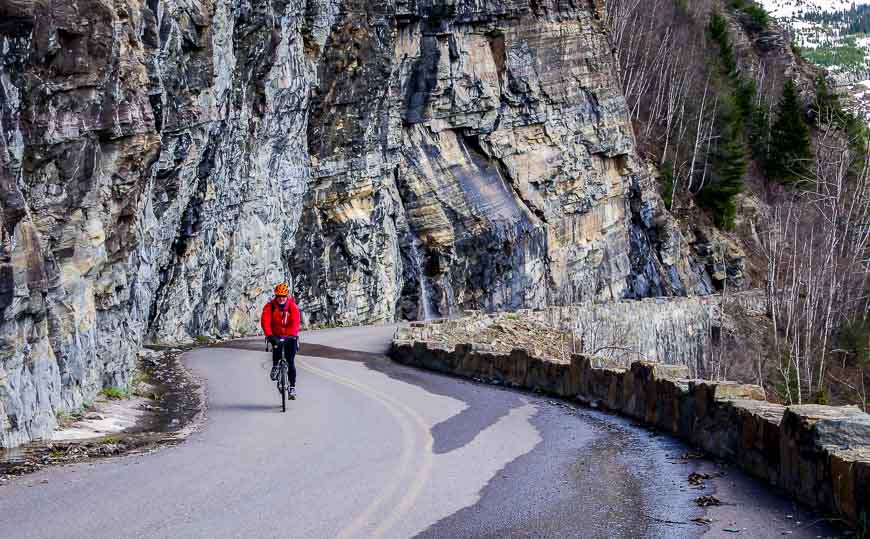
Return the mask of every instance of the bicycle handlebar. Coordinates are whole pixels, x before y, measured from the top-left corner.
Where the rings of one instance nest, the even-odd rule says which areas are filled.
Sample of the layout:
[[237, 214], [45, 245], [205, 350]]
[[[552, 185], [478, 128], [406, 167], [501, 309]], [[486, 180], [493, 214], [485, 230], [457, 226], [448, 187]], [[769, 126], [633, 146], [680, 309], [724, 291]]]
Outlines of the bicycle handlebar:
[[[282, 337], [272, 336], [271, 338], [276, 339], [279, 343], [283, 343], [288, 341], [293, 340], [298, 342], [298, 336], [290, 336]], [[266, 352], [270, 351], [270, 337], [266, 336], [264, 338], [266, 342]]]

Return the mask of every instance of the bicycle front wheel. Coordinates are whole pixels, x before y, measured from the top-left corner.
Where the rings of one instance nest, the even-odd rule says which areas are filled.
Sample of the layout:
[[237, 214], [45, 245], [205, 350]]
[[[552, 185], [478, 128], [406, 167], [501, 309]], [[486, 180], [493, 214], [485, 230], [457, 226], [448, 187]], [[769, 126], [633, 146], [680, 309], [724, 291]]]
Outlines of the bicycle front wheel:
[[281, 368], [280, 375], [281, 384], [280, 382], [282, 405], [282, 412], [286, 412], [286, 404], [288, 393], [288, 375], [286, 366], [282, 364]]

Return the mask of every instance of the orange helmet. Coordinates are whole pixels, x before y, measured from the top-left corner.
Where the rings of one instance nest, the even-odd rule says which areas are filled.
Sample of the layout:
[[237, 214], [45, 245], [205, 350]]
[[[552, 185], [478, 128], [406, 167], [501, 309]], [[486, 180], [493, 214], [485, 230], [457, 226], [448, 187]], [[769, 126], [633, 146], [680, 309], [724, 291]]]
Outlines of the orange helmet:
[[290, 292], [289, 287], [286, 283], [280, 283], [275, 287], [274, 291], [275, 295], [282, 296], [289, 296]]

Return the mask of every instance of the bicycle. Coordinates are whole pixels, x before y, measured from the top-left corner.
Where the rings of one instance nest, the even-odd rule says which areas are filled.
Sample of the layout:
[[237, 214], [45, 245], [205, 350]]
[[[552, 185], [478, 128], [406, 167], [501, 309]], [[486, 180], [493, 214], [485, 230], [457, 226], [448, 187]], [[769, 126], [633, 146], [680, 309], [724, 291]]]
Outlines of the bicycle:
[[[281, 395], [282, 405], [282, 412], [286, 412], [286, 402], [289, 396], [290, 400], [295, 400], [295, 395], [291, 395], [289, 391], [288, 366], [287, 360], [282, 353], [278, 363], [279, 373], [277, 379], [277, 389]], [[292, 337], [275, 337], [278, 347], [282, 347], [290, 341], [295, 341], [296, 339]], [[269, 349], [267, 345], [267, 352]]]

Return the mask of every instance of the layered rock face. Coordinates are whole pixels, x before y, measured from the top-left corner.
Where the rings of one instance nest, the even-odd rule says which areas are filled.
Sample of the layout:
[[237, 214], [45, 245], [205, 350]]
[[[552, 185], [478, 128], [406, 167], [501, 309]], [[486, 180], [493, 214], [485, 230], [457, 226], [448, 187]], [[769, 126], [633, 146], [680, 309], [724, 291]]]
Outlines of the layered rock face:
[[522, 2], [415, 3], [343, 5], [318, 63], [318, 77], [307, 131], [313, 172], [292, 262], [301, 303], [313, 320], [347, 322], [447, 315], [461, 308], [499, 309], [598, 299], [708, 291], [713, 287], [703, 271], [692, 270], [680, 252], [684, 240], [667, 221], [647, 175], [635, 157], [633, 140], [608, 43], [593, 5]]
[[157, 341], [184, 339], [203, 333], [253, 331], [266, 286], [285, 278], [285, 258], [292, 243], [307, 172], [304, 139], [309, 78], [299, 35], [304, 15], [291, 3], [117, 2], [64, 0], [42, 4], [6, 2], [0, 5], [2, 65], [0, 80], [3, 145], [0, 154], [0, 201], [3, 241], [0, 303], [3, 313], [0, 372], [0, 446], [14, 445], [43, 434], [53, 426], [56, 411], [77, 408], [103, 387], [126, 385], [137, 347], [148, 332]]
[[606, 38], [593, 3], [462, 1], [457, 3], [339, 0], [235, 0], [54, 0], [42, 3], [2, 0], [0, 4], [0, 234], [0, 421], [0, 447], [24, 442], [51, 430], [56, 412], [79, 407], [103, 387], [125, 385], [140, 342], [189, 340], [200, 334], [237, 335], [256, 331], [258, 313], [275, 281], [291, 281], [307, 322], [358, 323], [443, 315], [460, 308], [506, 308], [599, 299], [709, 291], [713, 287], [704, 267], [683, 255], [686, 243], [664, 210], [635, 151]]

